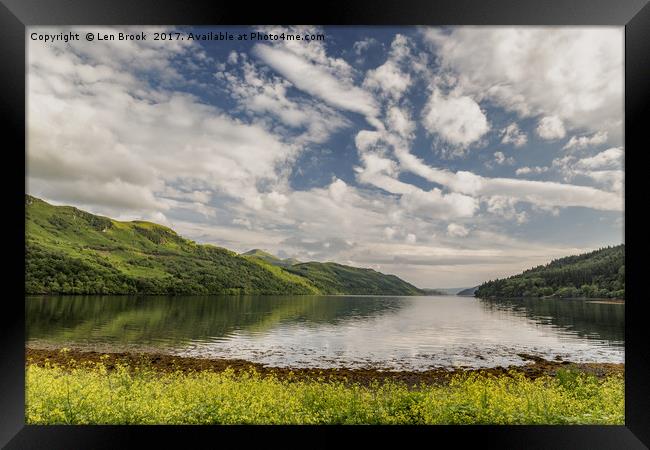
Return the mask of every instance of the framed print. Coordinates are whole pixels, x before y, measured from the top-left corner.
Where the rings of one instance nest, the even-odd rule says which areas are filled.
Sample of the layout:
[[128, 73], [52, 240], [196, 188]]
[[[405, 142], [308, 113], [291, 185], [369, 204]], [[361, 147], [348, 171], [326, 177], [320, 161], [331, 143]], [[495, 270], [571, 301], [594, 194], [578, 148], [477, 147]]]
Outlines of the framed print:
[[7, 265], [6, 282], [17, 292], [5, 299], [2, 369], [2, 443], [8, 448], [109, 448], [257, 437], [285, 442], [291, 432], [334, 444], [344, 435], [379, 440], [416, 437], [512, 448], [648, 448], [649, 436], [646, 329], [641, 280], [640, 213], [642, 141], [648, 104], [650, 9], [646, 2], [495, 2], [347, 2], [308, 10], [275, 4], [243, 5], [166, 2], [3, 2], [3, 122], [13, 142], [8, 148], [8, 253], [25, 263]]

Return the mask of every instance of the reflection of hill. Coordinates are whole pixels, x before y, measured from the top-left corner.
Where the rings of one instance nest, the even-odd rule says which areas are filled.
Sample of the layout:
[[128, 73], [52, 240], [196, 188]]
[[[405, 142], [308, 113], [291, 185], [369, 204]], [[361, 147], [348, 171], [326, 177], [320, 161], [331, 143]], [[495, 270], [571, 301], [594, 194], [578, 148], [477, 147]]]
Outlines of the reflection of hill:
[[581, 300], [557, 299], [542, 299], [535, 298], [527, 299], [505, 300], [483, 299], [479, 300], [484, 307], [490, 310], [502, 310], [518, 316], [524, 316], [537, 322], [576, 332], [579, 336], [588, 337], [595, 337], [611, 341], [624, 342], [624, 306], [620, 304], [591, 303]]
[[387, 297], [327, 297], [305, 296], [260, 297], [252, 296], [230, 297], [173, 297], [60, 296], [56, 297], [29, 297], [26, 302], [26, 323], [28, 339], [44, 339], [54, 341], [81, 342], [85, 341], [98, 342], [108, 341], [128, 343], [149, 344], [164, 341], [168, 343], [224, 336], [238, 330], [247, 330], [251, 332], [262, 332], [283, 321], [304, 321], [318, 323], [333, 323], [351, 317], [359, 318], [375, 316], [399, 308], [407, 300]]

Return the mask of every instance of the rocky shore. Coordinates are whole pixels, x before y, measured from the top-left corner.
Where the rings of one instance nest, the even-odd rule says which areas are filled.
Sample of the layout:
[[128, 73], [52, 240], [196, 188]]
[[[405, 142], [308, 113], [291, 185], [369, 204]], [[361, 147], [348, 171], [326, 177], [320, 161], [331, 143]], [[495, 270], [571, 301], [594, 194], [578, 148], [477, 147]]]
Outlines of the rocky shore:
[[497, 367], [484, 369], [458, 368], [450, 369], [440, 368], [423, 371], [395, 371], [376, 369], [354, 368], [301, 368], [271, 367], [248, 361], [235, 359], [215, 359], [184, 357], [160, 353], [138, 353], [132, 352], [110, 353], [92, 351], [28, 348], [26, 350], [26, 364], [33, 364], [43, 366], [49, 363], [71, 368], [78, 365], [91, 365], [101, 362], [110, 370], [120, 364], [129, 367], [146, 367], [156, 371], [169, 372], [180, 371], [186, 373], [198, 371], [207, 371], [220, 372], [230, 368], [237, 373], [254, 370], [264, 376], [274, 376], [278, 378], [297, 381], [318, 379], [342, 381], [364, 385], [369, 385], [374, 382], [391, 381], [402, 382], [412, 387], [421, 385], [446, 384], [457, 373], [475, 373], [485, 375], [506, 375], [513, 372], [521, 373], [528, 378], [534, 379], [543, 376], [553, 376], [561, 369], [569, 369], [591, 374], [599, 378], [615, 374], [624, 374], [624, 364], [604, 363], [575, 363], [567, 361], [550, 361], [531, 355], [519, 354], [529, 362], [522, 366]]

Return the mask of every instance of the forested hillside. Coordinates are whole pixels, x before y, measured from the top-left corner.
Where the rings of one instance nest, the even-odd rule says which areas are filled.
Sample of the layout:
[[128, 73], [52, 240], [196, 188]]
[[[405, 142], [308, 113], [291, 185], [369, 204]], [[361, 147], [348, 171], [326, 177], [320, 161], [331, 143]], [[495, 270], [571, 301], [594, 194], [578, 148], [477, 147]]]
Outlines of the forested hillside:
[[489, 281], [479, 286], [475, 295], [482, 298], [497, 297], [513, 298], [518, 297], [530, 297], [553, 296], [567, 298], [583, 297], [592, 298], [625, 298], [625, 288], [624, 243], [617, 246], [603, 248], [589, 253], [561, 258], [553, 261], [548, 264], [530, 269], [520, 274], [508, 278]]
[[285, 269], [290, 272], [306, 278], [322, 292], [328, 294], [366, 294], [389, 295], [420, 295], [424, 292], [394, 275], [384, 275], [372, 269], [362, 269], [329, 262], [327, 263], [308, 262], [295, 264]]
[[[54, 206], [34, 197], [26, 195], [26, 225], [25, 286], [27, 294], [260, 294], [382, 293], [383, 287], [389, 287], [387, 294], [407, 294], [419, 293], [416, 288], [394, 276], [372, 271], [372, 277], [368, 276], [368, 270], [342, 266], [346, 275], [338, 279], [334, 276], [325, 289], [297, 271], [290, 272], [255, 256], [241, 256], [229, 250], [211, 245], [201, 245], [180, 236], [167, 227], [144, 221], [122, 222], [99, 216], [68, 206]], [[355, 271], [359, 274], [358, 280], [353, 280]], [[308, 263], [317, 266], [322, 263]]]

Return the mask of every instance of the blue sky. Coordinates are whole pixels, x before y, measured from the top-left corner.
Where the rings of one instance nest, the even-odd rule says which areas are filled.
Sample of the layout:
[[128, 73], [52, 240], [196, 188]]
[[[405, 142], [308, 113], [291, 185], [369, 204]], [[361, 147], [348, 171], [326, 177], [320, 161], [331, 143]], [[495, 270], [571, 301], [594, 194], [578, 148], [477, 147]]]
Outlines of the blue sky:
[[[149, 34], [145, 42], [28, 42], [28, 192], [57, 204], [70, 204], [123, 220], [146, 219], [170, 226], [186, 237], [240, 251], [257, 248], [303, 260], [334, 261], [393, 273], [422, 287], [469, 286], [563, 256], [623, 242], [623, 28], [515, 27], [257, 27], [181, 28], [181, 33], [198, 32], [324, 34], [323, 41], [151, 41], [155, 28], [129, 27]], [[71, 31], [113, 33], [123, 29], [79, 26]], [[69, 29], [30, 28], [29, 32], [58, 33]]]

